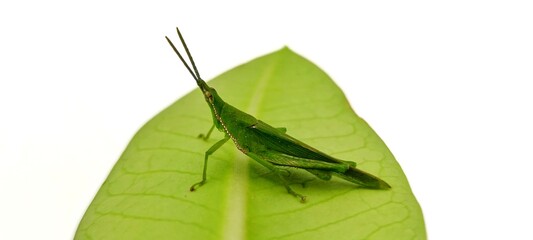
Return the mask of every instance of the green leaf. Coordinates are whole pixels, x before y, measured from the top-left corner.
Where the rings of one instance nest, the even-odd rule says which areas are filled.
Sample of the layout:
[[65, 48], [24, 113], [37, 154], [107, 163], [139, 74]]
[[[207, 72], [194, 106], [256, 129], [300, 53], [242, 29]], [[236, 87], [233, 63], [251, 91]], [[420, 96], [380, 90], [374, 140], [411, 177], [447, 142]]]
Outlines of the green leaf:
[[[312, 175], [297, 171], [291, 175], [294, 190], [307, 196], [308, 202], [303, 204], [286, 192], [285, 188], [263, 167], [238, 151], [230, 141], [211, 156], [208, 169], [208, 182], [195, 192], [190, 192], [189, 187], [201, 179], [204, 152], [224, 135], [215, 132], [207, 142], [197, 138], [198, 134], [207, 132], [212, 124], [211, 113], [199, 91], [195, 90], [170, 106], [147, 123], [135, 136], [122, 155], [86, 212], [75, 235], [76, 239], [325, 239], [426, 239], [426, 234], [421, 210], [400, 167], [384, 143], [366, 123], [354, 113], [342, 92], [321, 69], [287, 48], [277, 51], [230, 70], [209, 82], [226, 102], [276, 127], [287, 127], [287, 133], [337, 158], [357, 162], [359, 168], [383, 179], [393, 187], [389, 190], [371, 190], [359, 188], [353, 184], [336, 178], [329, 181], [315, 180], [300, 184], [302, 180], [311, 179]], [[192, 81], [187, 74], [181, 81]]]

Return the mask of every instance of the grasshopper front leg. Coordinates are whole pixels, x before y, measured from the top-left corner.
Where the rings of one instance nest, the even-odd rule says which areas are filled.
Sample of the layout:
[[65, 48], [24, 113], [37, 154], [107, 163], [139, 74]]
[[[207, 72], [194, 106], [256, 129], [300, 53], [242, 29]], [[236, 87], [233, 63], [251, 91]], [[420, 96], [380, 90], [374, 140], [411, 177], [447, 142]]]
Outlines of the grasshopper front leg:
[[199, 133], [198, 138], [202, 138], [205, 141], [207, 141], [209, 138], [211, 134], [215, 127], [215, 125], [213, 124], [207, 133], [208, 134], [203, 135], [205, 134], [200, 134]]
[[[208, 159], [209, 155], [213, 154], [216, 150], [217, 150], [225, 143], [230, 139], [228, 135], [225, 135], [225, 138], [217, 142], [212, 146], [205, 152], [204, 162], [203, 171], [203, 176], [202, 181], [194, 184], [190, 187], [190, 191], [195, 191], [196, 189], [206, 183], [206, 175]], [[210, 130], [207, 136], [209, 136]], [[213, 129], [212, 127], [211, 130]]]

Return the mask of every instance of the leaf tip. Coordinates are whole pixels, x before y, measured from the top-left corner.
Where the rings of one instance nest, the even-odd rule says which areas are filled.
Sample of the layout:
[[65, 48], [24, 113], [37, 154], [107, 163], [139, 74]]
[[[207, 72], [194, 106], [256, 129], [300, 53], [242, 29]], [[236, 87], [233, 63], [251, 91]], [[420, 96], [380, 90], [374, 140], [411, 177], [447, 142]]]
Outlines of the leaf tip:
[[292, 52], [292, 50], [286, 45], [284, 46], [279, 50], [280, 52], [287, 51]]

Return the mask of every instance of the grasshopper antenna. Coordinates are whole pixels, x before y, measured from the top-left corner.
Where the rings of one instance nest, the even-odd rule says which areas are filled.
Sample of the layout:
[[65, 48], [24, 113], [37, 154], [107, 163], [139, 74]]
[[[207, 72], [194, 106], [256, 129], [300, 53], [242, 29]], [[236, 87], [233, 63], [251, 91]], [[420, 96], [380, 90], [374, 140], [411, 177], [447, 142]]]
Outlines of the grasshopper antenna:
[[182, 43], [194, 67], [194, 69], [197, 74], [198, 75], [195, 75], [188, 64], [180, 53], [170, 39], [166, 36], [165, 37], [167, 41], [170, 45], [176, 54], [177, 54], [181, 61], [196, 81], [197, 81], [200, 79], [197, 68], [192, 60], [192, 56], [191, 56], [189, 51], [183, 39], [181, 34], [180, 34], [179, 30], [177, 30]]
[[192, 56], [185, 42], [183, 37], [182, 36], [181, 32], [180, 32], [178, 27], [176, 27], [176, 29], [182, 44], [186, 52], [193, 67], [195, 72], [198, 79], [201, 79], [199, 72], [196, 66]]
[[192, 71], [187, 63], [179, 52], [169, 38], [165, 36], [166, 39], [173, 49], [174, 51], [178, 56], [187, 69], [196, 81], [198, 81], [198, 79]]

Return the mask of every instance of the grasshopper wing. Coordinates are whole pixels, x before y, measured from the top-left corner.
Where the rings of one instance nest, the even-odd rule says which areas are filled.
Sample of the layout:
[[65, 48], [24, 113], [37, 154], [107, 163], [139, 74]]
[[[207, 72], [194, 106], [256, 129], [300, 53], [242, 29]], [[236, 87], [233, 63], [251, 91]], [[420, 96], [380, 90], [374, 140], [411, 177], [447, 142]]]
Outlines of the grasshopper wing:
[[258, 120], [257, 123], [252, 126], [253, 132], [258, 135], [259, 138], [263, 143], [266, 146], [270, 149], [287, 155], [316, 160], [320, 160], [333, 163], [340, 163], [344, 164], [346, 162], [332, 157], [310, 146], [291, 136], [287, 134], [283, 131], [279, 129], [275, 128], [260, 120]]
[[389, 184], [377, 177], [373, 175], [356, 168], [354, 162], [345, 161], [334, 158], [288, 135], [282, 131], [271, 126], [259, 120], [258, 122], [252, 126], [254, 133], [261, 139], [262, 143], [270, 149], [286, 155], [318, 161], [323, 161], [331, 163], [337, 163], [340, 165], [348, 164], [349, 168], [345, 171], [335, 171], [332, 169], [328, 171], [317, 169], [305, 169], [323, 180], [329, 180], [332, 174], [367, 188], [380, 189], [386, 189], [391, 188]]

